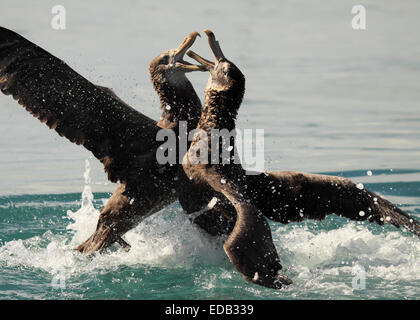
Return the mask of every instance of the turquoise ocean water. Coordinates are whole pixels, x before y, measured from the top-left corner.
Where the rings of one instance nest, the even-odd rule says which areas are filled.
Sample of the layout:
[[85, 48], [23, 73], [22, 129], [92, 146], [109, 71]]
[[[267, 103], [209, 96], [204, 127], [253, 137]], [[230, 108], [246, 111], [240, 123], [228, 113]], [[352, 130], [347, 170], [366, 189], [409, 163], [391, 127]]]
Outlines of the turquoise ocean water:
[[[156, 3], [129, 0], [125, 6], [112, 1], [61, 1], [67, 12], [67, 30], [58, 32], [50, 27], [51, 9], [55, 2], [46, 0], [35, 3], [18, 0], [3, 6], [0, 0], [0, 25], [13, 29], [63, 59], [92, 82], [113, 88], [119, 96], [140, 111], [155, 119], [159, 118], [159, 104], [148, 79], [147, 64], [159, 52], [177, 46], [188, 33], [209, 28], [215, 32], [226, 55], [238, 65], [246, 76], [246, 95], [240, 111], [238, 125], [242, 128], [263, 128], [265, 132], [265, 166], [267, 170], [296, 170], [347, 177], [382, 195], [420, 220], [420, 38], [415, 35], [420, 26], [418, 1], [358, 1], [367, 8], [367, 31], [355, 31], [351, 27], [353, 1], [313, 1], [295, 0], [254, 2], [198, 1], [182, 3], [171, 1]], [[274, 240], [286, 273], [295, 281], [290, 287], [277, 291], [246, 283], [229, 262], [222, 249], [220, 240], [207, 237], [188, 221], [177, 202], [147, 220], [125, 236], [133, 247], [128, 253], [117, 247], [101, 255], [86, 257], [73, 250], [93, 232], [100, 208], [116, 186], [107, 182], [100, 163], [81, 147], [73, 145], [39, 123], [9, 97], [0, 95], [0, 299], [302, 299], [420, 299], [420, 240], [402, 230], [363, 223], [354, 223], [332, 215], [322, 222], [309, 221], [289, 225], [271, 224]], [[201, 97], [207, 78], [206, 74], [190, 74], [190, 78]], [[365, 268], [365, 289], [354, 289], [352, 285], [358, 267]], [[211, 57], [205, 39], [198, 39], [193, 49], [204, 56]]]
[[[110, 195], [106, 193], [92, 194], [90, 185], [86, 183], [82, 195], [76, 193], [53, 195], [21, 195], [0, 197], [0, 298], [15, 299], [267, 299], [356, 299], [360, 298], [377, 299], [417, 299], [419, 294], [420, 240], [406, 232], [397, 230], [391, 226], [381, 226], [350, 222], [332, 215], [324, 221], [285, 225], [272, 224], [273, 237], [286, 273], [294, 280], [294, 284], [286, 289], [277, 291], [246, 283], [230, 263], [222, 249], [222, 241], [206, 236], [187, 219], [178, 204], [172, 205], [144, 222], [125, 236], [132, 246], [128, 253], [116, 246], [104, 254], [87, 257], [71, 249], [88, 237], [95, 228], [99, 209]], [[418, 218], [420, 214], [420, 182], [366, 183], [366, 187], [385, 195]], [[365, 289], [353, 288], [353, 279], [361, 273], [356, 273], [359, 267], [365, 271]], [[382, 175], [416, 174], [420, 172], [394, 171]]]

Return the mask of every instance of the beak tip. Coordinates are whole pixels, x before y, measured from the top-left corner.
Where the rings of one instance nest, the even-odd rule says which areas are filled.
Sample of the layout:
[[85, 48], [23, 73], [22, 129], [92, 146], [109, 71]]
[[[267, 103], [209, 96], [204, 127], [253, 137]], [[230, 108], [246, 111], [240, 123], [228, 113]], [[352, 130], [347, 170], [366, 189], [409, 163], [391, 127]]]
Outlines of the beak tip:
[[203, 31], [208, 37], [210, 37], [214, 38], [215, 37], [213, 32], [211, 30], [207, 29]]
[[198, 33], [200, 32], [194, 32], [190, 33], [189, 37], [192, 38], [194, 38], [198, 36], [200, 37], [202, 36]]

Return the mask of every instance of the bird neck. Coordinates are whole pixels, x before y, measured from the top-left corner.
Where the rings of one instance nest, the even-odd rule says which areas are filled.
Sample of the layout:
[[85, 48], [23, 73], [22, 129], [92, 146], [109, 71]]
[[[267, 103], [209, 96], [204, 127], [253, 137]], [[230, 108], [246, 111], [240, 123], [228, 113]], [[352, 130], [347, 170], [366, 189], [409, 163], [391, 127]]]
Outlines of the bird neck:
[[161, 119], [158, 123], [158, 126], [171, 129], [178, 129], [179, 123], [181, 121], [186, 121], [188, 131], [195, 129], [200, 118], [202, 106], [201, 102], [189, 80], [185, 77], [185, 81], [173, 83], [169, 81], [152, 81], [155, 90], [158, 94], [162, 111]]
[[195, 157], [206, 159], [213, 164], [218, 164], [218, 170], [226, 170], [231, 173], [235, 170], [242, 170], [242, 166], [225, 166], [225, 164], [231, 165], [240, 163], [236, 146], [236, 135], [235, 124], [237, 114], [243, 95], [238, 95], [233, 92], [207, 89], [204, 107], [196, 131], [194, 135], [194, 139], [188, 152], [189, 161], [193, 164]]
[[199, 128], [209, 132], [213, 129], [220, 129], [218, 130], [226, 129], [230, 131], [235, 129], [237, 113], [241, 103], [242, 97], [228, 91], [210, 90], [212, 89], [206, 91], [205, 104], [197, 128]]

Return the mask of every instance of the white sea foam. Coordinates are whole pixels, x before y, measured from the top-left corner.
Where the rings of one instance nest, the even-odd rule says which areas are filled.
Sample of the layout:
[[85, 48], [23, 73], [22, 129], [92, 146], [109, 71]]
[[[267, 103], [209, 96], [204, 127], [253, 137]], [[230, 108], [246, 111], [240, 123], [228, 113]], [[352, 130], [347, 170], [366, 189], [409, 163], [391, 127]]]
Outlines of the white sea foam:
[[[221, 268], [220, 277], [205, 272], [196, 276], [195, 283], [208, 291], [217, 286], [225, 286], [228, 281], [241, 281], [245, 287], [245, 283], [229, 263], [222, 249], [222, 241], [205, 236], [175, 205], [145, 220], [136, 228], [125, 235], [125, 239], [131, 244], [131, 250], [127, 253], [116, 245], [114, 250], [88, 258], [73, 249], [89, 237], [95, 229], [99, 212], [93, 205], [93, 195], [89, 176], [90, 170], [89, 162], [86, 162], [85, 181], [80, 209], [74, 212], [68, 211], [64, 218], [69, 219], [67, 228], [70, 232], [58, 234], [48, 231], [42, 235], [23, 240], [15, 240], [7, 242], [0, 248], [0, 266], [38, 268], [53, 275], [59, 270], [64, 270], [66, 277], [70, 277], [88, 273], [107, 273], [123, 266], [129, 266], [141, 268], [152, 266], [167, 268], [183, 268], [190, 269], [199, 264]], [[420, 287], [420, 242], [418, 238], [395, 231], [373, 234], [364, 224], [349, 222], [330, 231], [312, 227], [315, 222], [297, 224], [287, 225], [273, 224], [273, 237], [286, 273], [294, 280], [294, 285], [276, 294], [294, 296], [305, 292], [320, 293], [324, 296], [347, 297], [354, 294], [355, 290], [352, 286], [353, 270], [354, 265], [362, 266], [366, 271], [366, 285], [390, 292], [399, 289], [398, 283], [404, 281], [409, 284], [404, 287], [408, 294]], [[249, 293], [258, 295], [263, 294], [265, 289], [250, 287]]]
[[74, 233], [71, 244], [75, 246], [81, 243], [87, 239], [95, 230], [96, 224], [98, 220], [99, 215], [99, 211], [95, 209], [93, 203], [94, 197], [92, 191], [90, 174], [91, 170], [90, 163], [87, 159], [85, 162], [84, 183], [85, 182], [84, 188], [82, 193], [82, 197], [81, 208], [75, 212], [70, 211], [72, 210], [67, 211], [67, 217], [72, 220], [67, 227], [67, 229], [72, 230]]
[[67, 229], [71, 231], [71, 237], [53, 234], [49, 230], [41, 236], [36, 236], [26, 240], [13, 240], [0, 247], [0, 264], [11, 266], [22, 266], [42, 269], [53, 274], [57, 269], [64, 269], [67, 275], [74, 273], [78, 274], [103, 269], [113, 269], [122, 265], [130, 266], [140, 264], [168, 267], [189, 267], [197, 263], [219, 264], [227, 259], [224, 254], [220, 240], [204, 235], [187, 217], [175, 208], [161, 212], [143, 221], [138, 227], [127, 233], [125, 237], [132, 247], [128, 253], [118, 247], [103, 254], [98, 254], [88, 258], [73, 249], [88, 238], [95, 230], [99, 212], [93, 205], [94, 198], [91, 187], [89, 160], [86, 160], [86, 167], [84, 175], [85, 181], [80, 209], [74, 212], [67, 210], [67, 216], [63, 217], [70, 220]]
[[313, 232], [303, 225], [287, 226], [280, 226], [274, 233], [274, 239], [284, 266], [290, 270], [296, 286], [312, 291], [318, 291], [328, 295], [328, 292], [337, 297], [341, 294], [345, 296], [353, 295], [355, 290], [352, 286], [352, 280], [354, 276], [354, 266], [362, 266], [365, 271], [367, 287], [371, 290], [378, 286], [383, 286], [383, 279], [386, 283], [396, 285], [394, 289], [398, 291], [398, 282], [406, 281], [419, 290], [420, 284], [420, 240], [413, 236], [405, 236], [397, 230], [380, 234], [374, 234], [366, 228], [366, 224], [359, 224], [350, 222], [337, 229], [326, 231]]

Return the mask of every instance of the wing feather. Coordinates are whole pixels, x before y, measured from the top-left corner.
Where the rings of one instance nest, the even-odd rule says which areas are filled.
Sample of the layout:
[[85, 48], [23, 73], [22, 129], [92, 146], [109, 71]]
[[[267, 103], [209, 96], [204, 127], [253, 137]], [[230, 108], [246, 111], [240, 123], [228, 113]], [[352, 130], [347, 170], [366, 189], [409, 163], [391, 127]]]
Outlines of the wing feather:
[[155, 121], [142, 114], [126, 104], [109, 89], [95, 85], [77, 73], [62, 61], [36, 45], [10, 30], [0, 27], [0, 88], [3, 93], [10, 95], [31, 114], [59, 134], [74, 143], [82, 145], [105, 164], [105, 168], [111, 181], [127, 181], [133, 174], [133, 170], [153, 161], [157, 143], [155, 138], [158, 128]]
[[331, 213], [353, 220], [375, 222], [379, 224], [390, 223], [397, 227], [403, 227], [420, 237], [420, 223], [395, 205], [378, 195], [360, 186], [348, 179], [342, 177], [287, 171], [273, 172], [250, 178], [255, 190], [255, 198], [258, 209], [271, 220], [284, 223], [301, 221], [306, 218], [321, 220]]

